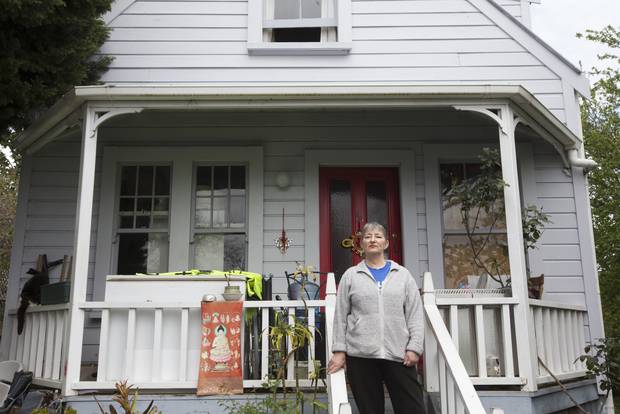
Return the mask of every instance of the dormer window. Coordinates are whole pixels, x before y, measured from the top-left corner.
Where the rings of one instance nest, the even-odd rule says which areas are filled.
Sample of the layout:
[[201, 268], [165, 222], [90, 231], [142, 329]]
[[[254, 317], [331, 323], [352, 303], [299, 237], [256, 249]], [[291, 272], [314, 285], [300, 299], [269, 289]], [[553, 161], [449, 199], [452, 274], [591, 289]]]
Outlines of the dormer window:
[[286, 54], [291, 55], [302, 54], [347, 54], [351, 47], [350, 39], [351, 33], [350, 0], [249, 0], [248, 25], [248, 53], [253, 54]]

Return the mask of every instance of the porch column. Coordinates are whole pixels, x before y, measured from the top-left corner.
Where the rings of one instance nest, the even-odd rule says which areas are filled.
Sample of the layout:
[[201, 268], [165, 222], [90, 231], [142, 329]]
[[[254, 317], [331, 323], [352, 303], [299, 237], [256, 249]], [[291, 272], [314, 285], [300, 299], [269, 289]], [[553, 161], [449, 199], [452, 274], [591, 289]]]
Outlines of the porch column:
[[533, 391], [537, 389], [537, 359], [535, 338], [533, 334], [533, 322], [530, 311], [529, 304], [525, 251], [523, 239], [521, 201], [520, 195], [515, 138], [515, 117], [511, 108], [506, 104], [497, 109], [501, 121], [499, 129], [499, 139], [501, 160], [502, 176], [507, 185], [504, 189], [504, 196], [510, 271], [511, 276], [512, 296], [518, 298], [518, 303], [514, 309], [514, 320], [519, 372], [519, 376], [526, 379], [526, 383], [522, 389], [526, 391]]
[[66, 341], [66, 372], [63, 380], [62, 391], [64, 395], [75, 395], [76, 393], [72, 388], [73, 384], [79, 381], [81, 364], [82, 346], [84, 327], [84, 311], [79, 308], [79, 304], [86, 301], [89, 259], [91, 231], [97, 143], [96, 112], [87, 104], [84, 110], [84, 115], [79, 176], [74, 243], [74, 263], [71, 284], [70, 306], [68, 316], [69, 325]]

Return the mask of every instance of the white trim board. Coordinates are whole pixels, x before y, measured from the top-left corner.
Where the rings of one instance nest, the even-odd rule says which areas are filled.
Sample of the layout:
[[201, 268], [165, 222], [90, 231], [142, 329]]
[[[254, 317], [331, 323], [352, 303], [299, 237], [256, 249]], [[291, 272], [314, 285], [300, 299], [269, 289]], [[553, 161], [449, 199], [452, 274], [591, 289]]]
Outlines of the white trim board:
[[[444, 281], [443, 252], [442, 241], [443, 231], [441, 199], [441, 191], [439, 175], [439, 161], [462, 162], [478, 162], [478, 156], [481, 152], [482, 148], [486, 147], [499, 149], [499, 142], [488, 142], [490, 143], [445, 145], [433, 144], [425, 144], [423, 148], [424, 159], [425, 193], [429, 270], [433, 276], [433, 282], [437, 289], [445, 288]], [[532, 175], [534, 162], [530, 145], [517, 144], [519, 156], [519, 175], [527, 179], [521, 178], [520, 188], [525, 201], [536, 205], [535, 194], [536, 196], [535, 179]], [[530, 263], [538, 270], [542, 264], [539, 253], [529, 250], [528, 255]]]
[[[319, 265], [320, 259], [319, 168], [323, 166], [355, 167], [394, 166], [399, 168], [399, 180], [402, 241], [404, 263], [410, 271], [417, 279], [421, 281], [421, 270], [418, 252], [417, 212], [415, 190], [415, 153], [412, 149], [394, 150], [332, 150], [305, 150], [305, 228], [306, 264]], [[331, 269], [320, 269], [324, 271], [331, 271]]]
[[164, 147], [145, 148], [137, 147], [103, 147], [103, 165], [98, 226], [94, 285], [93, 296], [95, 300], [102, 300], [104, 296], [106, 277], [110, 273], [113, 260], [114, 215], [116, 199], [117, 173], [119, 163], [136, 162], [170, 163], [172, 166], [170, 220], [169, 235], [170, 239], [169, 270], [186, 270], [190, 264], [190, 253], [192, 190], [192, 174], [194, 165], [200, 163], [242, 162], [248, 164], [248, 211], [247, 215], [248, 243], [248, 269], [258, 273], [263, 271], [263, 147], [213, 147], [205, 146], [184, 148]]

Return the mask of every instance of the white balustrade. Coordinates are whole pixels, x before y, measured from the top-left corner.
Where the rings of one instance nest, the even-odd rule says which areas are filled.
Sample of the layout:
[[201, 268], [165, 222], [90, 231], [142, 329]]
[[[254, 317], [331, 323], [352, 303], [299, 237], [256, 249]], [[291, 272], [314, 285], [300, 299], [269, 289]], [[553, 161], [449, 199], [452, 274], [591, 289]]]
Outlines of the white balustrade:
[[[440, 413], [445, 414], [485, 414], [484, 408], [458, 352], [458, 331], [459, 327], [456, 306], [449, 309], [450, 317], [450, 332], [447, 328], [442, 315], [437, 305], [437, 300], [433, 286], [431, 273], [425, 272], [424, 277], [423, 301], [427, 328], [425, 336], [425, 384], [428, 392], [438, 392], [440, 397]], [[479, 310], [476, 316], [482, 318], [482, 314]]]
[[537, 382], [541, 384], [555, 382], [554, 376], [559, 380], [564, 380], [581, 377], [586, 374], [586, 365], [578, 360], [579, 356], [584, 354], [585, 345], [584, 323], [586, 316], [586, 307], [556, 303], [547, 301], [530, 299], [530, 307], [534, 324], [534, 330], [536, 338], [537, 354], [536, 364], [538, 368]]
[[67, 325], [68, 303], [58, 305], [31, 305], [26, 312], [24, 324], [24, 330], [21, 335], [17, 335], [17, 320], [15, 311], [11, 312], [12, 327], [11, 342], [8, 358], [19, 361], [23, 364], [25, 369], [33, 372], [33, 382], [38, 385], [55, 388], [60, 388], [63, 379], [66, 354], [65, 336], [67, 331]]

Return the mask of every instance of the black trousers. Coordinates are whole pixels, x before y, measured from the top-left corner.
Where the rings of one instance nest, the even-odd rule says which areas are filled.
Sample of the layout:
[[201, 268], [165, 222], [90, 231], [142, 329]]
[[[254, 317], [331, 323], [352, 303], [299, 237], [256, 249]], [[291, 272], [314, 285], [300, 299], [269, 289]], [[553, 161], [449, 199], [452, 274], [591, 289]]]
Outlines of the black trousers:
[[417, 371], [415, 367], [406, 367], [402, 363], [380, 359], [368, 359], [346, 356], [346, 374], [357, 406], [361, 414], [384, 414], [384, 383], [388, 391], [395, 414], [424, 414], [423, 394], [421, 386], [417, 379]]

